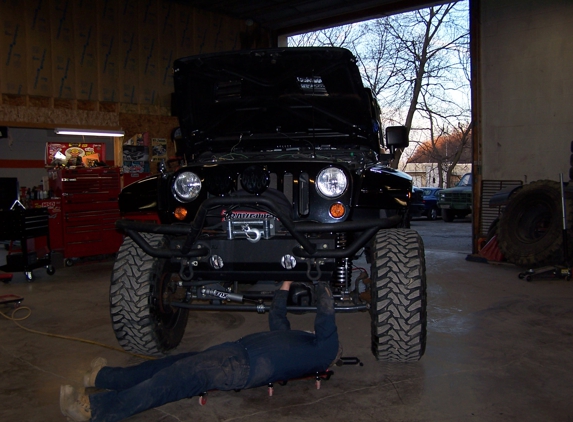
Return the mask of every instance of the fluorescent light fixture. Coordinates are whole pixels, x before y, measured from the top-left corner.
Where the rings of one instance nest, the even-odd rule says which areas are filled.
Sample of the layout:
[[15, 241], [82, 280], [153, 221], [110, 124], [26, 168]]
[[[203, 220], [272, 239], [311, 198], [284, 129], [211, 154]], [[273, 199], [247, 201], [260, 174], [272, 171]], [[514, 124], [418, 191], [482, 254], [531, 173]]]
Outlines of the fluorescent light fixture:
[[124, 131], [112, 130], [101, 130], [79, 129], [57, 128], [53, 131], [58, 135], [67, 135], [88, 136], [111, 137], [124, 137]]

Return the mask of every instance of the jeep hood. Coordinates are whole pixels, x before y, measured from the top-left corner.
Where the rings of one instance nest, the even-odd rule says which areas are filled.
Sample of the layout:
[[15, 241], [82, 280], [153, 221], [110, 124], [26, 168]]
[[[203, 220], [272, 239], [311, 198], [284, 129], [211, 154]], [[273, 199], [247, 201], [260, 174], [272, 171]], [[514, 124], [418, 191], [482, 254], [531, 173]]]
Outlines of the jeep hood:
[[314, 148], [355, 148], [359, 146], [380, 152], [379, 110], [368, 89], [364, 87], [353, 55], [348, 50], [339, 48], [312, 48], [281, 48], [200, 55], [175, 60], [174, 67], [175, 106], [188, 152], [197, 153], [204, 151], [257, 151], [275, 149], [304, 148], [310, 145]]

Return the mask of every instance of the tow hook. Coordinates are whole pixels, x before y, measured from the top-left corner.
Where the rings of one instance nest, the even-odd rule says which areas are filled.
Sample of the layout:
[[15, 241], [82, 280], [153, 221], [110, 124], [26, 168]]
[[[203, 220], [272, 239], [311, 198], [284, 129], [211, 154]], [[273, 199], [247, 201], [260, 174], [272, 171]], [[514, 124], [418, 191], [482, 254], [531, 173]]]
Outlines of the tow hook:
[[181, 263], [180, 271], [179, 272], [179, 276], [182, 280], [189, 281], [193, 278], [193, 271], [192, 267], [194, 264], [188, 259], [183, 259]]
[[[321, 278], [320, 262], [313, 258], [307, 260], [307, 277], [312, 281], [317, 281]], [[316, 276], [312, 274], [312, 267], [314, 266], [316, 272]]]

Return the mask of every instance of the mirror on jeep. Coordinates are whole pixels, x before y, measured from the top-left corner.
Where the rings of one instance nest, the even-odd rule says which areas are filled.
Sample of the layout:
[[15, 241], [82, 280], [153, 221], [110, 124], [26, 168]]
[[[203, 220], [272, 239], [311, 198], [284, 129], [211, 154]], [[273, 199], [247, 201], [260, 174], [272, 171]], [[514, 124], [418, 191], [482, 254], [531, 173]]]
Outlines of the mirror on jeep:
[[392, 153], [397, 149], [404, 148], [408, 147], [409, 143], [408, 134], [408, 129], [404, 126], [391, 126], [386, 128], [386, 144], [388, 149], [390, 149]]

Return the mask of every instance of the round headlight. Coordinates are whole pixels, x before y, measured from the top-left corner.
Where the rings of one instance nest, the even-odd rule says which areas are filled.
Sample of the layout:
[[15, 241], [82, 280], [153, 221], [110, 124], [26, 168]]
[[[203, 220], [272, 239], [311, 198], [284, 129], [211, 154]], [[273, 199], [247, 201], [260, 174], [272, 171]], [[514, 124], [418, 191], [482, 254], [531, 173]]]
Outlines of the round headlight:
[[179, 200], [183, 202], [189, 202], [194, 200], [199, 195], [201, 188], [201, 181], [199, 177], [195, 173], [189, 172], [181, 172], [175, 179], [173, 185], [173, 191]]
[[329, 198], [333, 198], [341, 196], [346, 190], [348, 181], [346, 176], [340, 168], [330, 167], [322, 170], [318, 175], [316, 182], [317, 190], [323, 195]]

